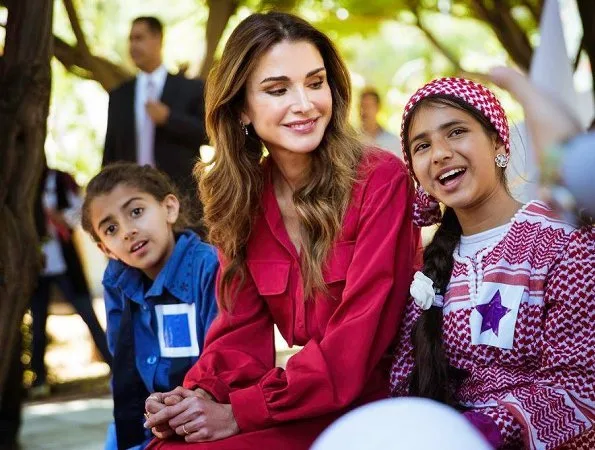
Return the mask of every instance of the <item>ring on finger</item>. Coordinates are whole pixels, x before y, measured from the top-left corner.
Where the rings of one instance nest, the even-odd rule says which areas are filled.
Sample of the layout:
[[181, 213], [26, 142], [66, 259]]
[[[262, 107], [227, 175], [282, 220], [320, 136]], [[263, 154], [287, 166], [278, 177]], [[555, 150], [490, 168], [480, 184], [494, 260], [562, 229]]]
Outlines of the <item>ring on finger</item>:
[[186, 436], [190, 434], [190, 433], [187, 429], [186, 431], [185, 424], [183, 424], [182, 427], [182, 429]]
[[147, 411], [145, 411], [144, 416], [146, 420], [147, 418], [147, 421], [150, 417], [150, 413]]

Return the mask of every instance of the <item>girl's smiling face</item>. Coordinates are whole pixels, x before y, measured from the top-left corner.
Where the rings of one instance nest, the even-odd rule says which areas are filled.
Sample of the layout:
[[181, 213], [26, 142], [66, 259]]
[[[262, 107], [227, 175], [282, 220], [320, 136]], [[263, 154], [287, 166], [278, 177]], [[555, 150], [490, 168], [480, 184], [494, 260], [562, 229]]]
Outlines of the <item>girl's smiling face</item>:
[[505, 147], [498, 139], [496, 134], [489, 133], [477, 119], [462, 109], [429, 100], [419, 105], [409, 124], [408, 134], [412, 168], [419, 182], [426, 191], [441, 202], [455, 210], [471, 208], [484, 202], [500, 189], [506, 189], [501, 171], [496, 165], [494, 159], [497, 153], [505, 154]]

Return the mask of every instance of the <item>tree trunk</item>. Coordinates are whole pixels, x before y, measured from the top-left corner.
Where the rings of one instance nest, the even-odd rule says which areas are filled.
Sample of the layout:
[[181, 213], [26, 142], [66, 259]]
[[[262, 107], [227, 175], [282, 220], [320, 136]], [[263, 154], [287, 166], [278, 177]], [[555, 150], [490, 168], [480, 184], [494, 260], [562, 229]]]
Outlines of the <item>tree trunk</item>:
[[582, 46], [589, 58], [591, 68], [593, 92], [595, 96], [595, 30], [593, 26], [595, 23], [595, 2], [592, 0], [577, 0], [577, 4], [579, 11], [583, 28], [583, 33]]
[[218, 44], [230, 18], [235, 12], [239, 4], [239, 0], [208, 0], [209, 14], [206, 26], [206, 47], [205, 56], [202, 63], [199, 75], [198, 77], [205, 81], [214, 61], [214, 57]]
[[[4, 55], [0, 62], [0, 272], [0, 361], [10, 361], [14, 351], [19, 351], [16, 345], [22, 319], [34, 287], [40, 267], [39, 244], [34, 222], [33, 209], [44, 159], [44, 148], [51, 82], [50, 61], [52, 53], [52, 22], [53, 0], [20, 0], [10, 3], [6, 29]], [[4, 384], [10, 364], [2, 363], [0, 367], [0, 393], [3, 392]]]

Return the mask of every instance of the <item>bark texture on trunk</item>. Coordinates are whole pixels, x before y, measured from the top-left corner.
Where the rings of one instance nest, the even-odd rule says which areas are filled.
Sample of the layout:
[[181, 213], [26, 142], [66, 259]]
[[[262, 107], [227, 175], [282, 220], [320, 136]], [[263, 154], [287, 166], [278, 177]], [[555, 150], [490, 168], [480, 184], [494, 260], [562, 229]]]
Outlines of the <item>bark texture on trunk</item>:
[[[0, 296], [0, 361], [11, 361], [14, 351], [21, 351], [17, 343], [23, 316], [36, 282], [40, 267], [40, 252], [33, 211], [39, 181], [44, 161], [44, 148], [51, 82], [50, 61], [52, 53], [52, 0], [20, 0], [9, 4], [4, 54], [0, 61]], [[10, 364], [0, 364], [0, 392], [1, 396]]]

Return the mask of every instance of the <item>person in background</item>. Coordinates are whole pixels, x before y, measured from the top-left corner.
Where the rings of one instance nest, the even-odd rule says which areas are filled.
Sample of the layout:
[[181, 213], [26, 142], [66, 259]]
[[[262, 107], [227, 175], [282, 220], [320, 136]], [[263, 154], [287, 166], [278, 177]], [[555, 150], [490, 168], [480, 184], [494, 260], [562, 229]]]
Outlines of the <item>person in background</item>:
[[174, 185], [165, 174], [147, 165], [142, 167], [132, 163], [117, 163], [107, 166], [89, 182], [83, 208], [82, 225], [110, 260], [103, 278], [109, 348], [114, 358], [112, 382], [115, 424], [109, 427], [106, 450], [143, 448], [152, 434], [143, 428], [144, 402], [149, 393], [157, 390], [168, 391], [179, 385], [188, 370], [197, 360], [203, 348], [206, 333], [217, 312], [214, 289], [218, 263], [214, 248], [200, 240], [196, 234], [188, 229]]
[[157, 17], [137, 17], [132, 23], [129, 40], [130, 55], [139, 72], [135, 78], [125, 82], [110, 93], [107, 127], [102, 166], [118, 161], [136, 162], [141, 165], [149, 164], [166, 173], [176, 184], [181, 194], [189, 198], [191, 207], [198, 211], [186, 211], [200, 215], [192, 173], [193, 166], [200, 157], [199, 147], [206, 142], [204, 107], [204, 87], [202, 81], [169, 74], [162, 61], [163, 27]]
[[412, 177], [420, 184], [414, 206], [414, 219], [419, 226], [441, 223], [425, 251], [423, 271], [416, 273], [410, 291], [412, 296], [399, 336], [392, 372], [392, 389], [395, 396], [411, 395], [430, 398], [456, 407], [497, 448], [553, 449], [558, 448], [595, 448], [595, 384], [595, 335], [592, 331], [595, 318], [595, 230], [592, 226], [576, 227], [563, 221], [543, 202], [533, 200], [522, 206], [509, 194], [506, 183], [506, 169], [510, 155], [509, 127], [505, 113], [496, 97], [482, 85], [462, 78], [443, 78], [432, 81], [418, 90], [406, 105], [402, 125], [403, 152]]
[[[212, 167], [199, 166], [200, 191], [210, 238], [220, 253], [221, 266], [218, 288], [220, 311], [209, 332], [204, 353], [187, 375], [182, 386], [171, 392], [152, 393], [145, 405], [149, 416], [145, 425], [158, 437], [149, 448], [244, 449], [307, 450], [316, 437], [330, 422], [353, 407], [388, 396], [389, 356], [414, 270], [419, 232], [411, 222], [412, 185], [402, 161], [391, 153], [363, 146], [348, 123], [351, 90], [349, 72], [330, 39], [305, 21], [290, 14], [270, 13], [249, 15], [231, 34], [218, 64], [207, 80], [207, 129], [216, 149]], [[288, 360], [285, 368], [275, 367], [274, 325], [289, 344], [303, 347]]]
[[389, 151], [401, 157], [399, 137], [387, 131], [378, 123], [377, 118], [380, 109], [381, 103], [380, 97], [376, 89], [370, 87], [363, 90], [360, 96], [360, 102], [359, 107], [361, 123], [361, 137], [366, 144], [375, 145], [381, 148]]
[[490, 72], [490, 78], [494, 83], [510, 92], [523, 107], [529, 132], [541, 167], [541, 181], [545, 188], [545, 197], [570, 220], [577, 220], [584, 223], [594, 223], [595, 211], [595, 179], [592, 175], [595, 171], [595, 131], [592, 124], [588, 133], [582, 133], [578, 121], [545, 93], [531, 83], [527, 77], [513, 69], [505, 67], [497, 67]]
[[58, 287], [64, 299], [73, 306], [88, 327], [94, 342], [105, 361], [110, 364], [112, 359], [106, 343], [106, 335], [97, 318], [92, 306], [92, 300], [82, 266], [73, 241], [73, 229], [79, 222], [82, 200], [78, 186], [72, 176], [64, 172], [45, 167], [42, 176], [37, 200], [36, 219], [38, 231], [42, 245], [44, 267], [39, 277], [37, 286], [32, 296], [30, 306], [32, 318], [32, 349], [31, 368], [36, 375], [29, 393], [33, 397], [47, 396], [50, 392], [46, 377], [45, 354], [47, 343], [46, 325], [50, 300], [50, 290], [52, 286]]

